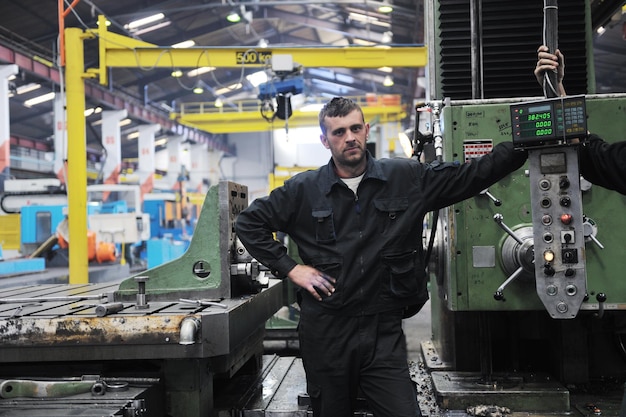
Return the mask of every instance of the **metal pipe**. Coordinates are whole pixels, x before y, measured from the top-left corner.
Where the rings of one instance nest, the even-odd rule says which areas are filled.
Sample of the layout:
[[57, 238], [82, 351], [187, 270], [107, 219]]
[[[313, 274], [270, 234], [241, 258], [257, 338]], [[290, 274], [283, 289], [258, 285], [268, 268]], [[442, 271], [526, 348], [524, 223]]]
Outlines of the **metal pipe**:
[[180, 331], [179, 344], [184, 345], [190, 345], [195, 343], [195, 339], [200, 326], [199, 321], [194, 317], [186, 317], [181, 324]]
[[483, 70], [482, 66], [483, 62], [482, 55], [482, 25], [481, 2], [477, 0], [470, 0], [470, 39], [471, 53], [470, 58], [471, 64], [472, 92], [472, 99], [483, 99]]
[[[544, 0], [544, 17], [543, 40], [543, 44], [547, 46], [550, 53], [554, 54], [558, 47], [558, 7], [557, 0]], [[557, 71], [546, 71], [544, 75], [544, 94], [546, 98], [558, 97], [557, 87], [558, 83], [557, 75]]]

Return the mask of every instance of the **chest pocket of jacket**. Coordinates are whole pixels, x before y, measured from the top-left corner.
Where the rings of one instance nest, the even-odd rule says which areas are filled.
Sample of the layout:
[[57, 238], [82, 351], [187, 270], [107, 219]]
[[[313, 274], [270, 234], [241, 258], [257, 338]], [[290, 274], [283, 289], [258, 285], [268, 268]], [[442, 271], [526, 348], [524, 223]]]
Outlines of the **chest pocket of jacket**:
[[407, 233], [401, 229], [407, 226], [401, 224], [401, 220], [409, 205], [408, 198], [404, 197], [400, 198], [380, 199], [374, 200], [374, 205], [377, 210], [379, 217], [380, 232], [384, 234], [387, 233]]
[[319, 210], [313, 210], [312, 213], [313, 219], [315, 223], [316, 239], [318, 243], [330, 243], [336, 241], [336, 236], [333, 219], [333, 213], [331, 209], [321, 209]]

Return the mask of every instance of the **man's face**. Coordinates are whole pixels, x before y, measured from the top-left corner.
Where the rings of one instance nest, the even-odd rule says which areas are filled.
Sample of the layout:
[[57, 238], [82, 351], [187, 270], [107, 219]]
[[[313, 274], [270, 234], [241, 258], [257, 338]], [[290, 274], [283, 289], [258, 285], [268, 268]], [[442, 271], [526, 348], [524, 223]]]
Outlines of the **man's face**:
[[344, 117], [325, 117], [324, 124], [326, 128], [326, 135], [322, 134], [320, 137], [321, 141], [326, 148], [330, 150], [336, 166], [340, 169], [344, 168], [349, 170], [359, 167], [365, 166], [366, 160], [366, 143], [369, 132], [369, 124], [364, 123], [362, 114], [356, 109]]

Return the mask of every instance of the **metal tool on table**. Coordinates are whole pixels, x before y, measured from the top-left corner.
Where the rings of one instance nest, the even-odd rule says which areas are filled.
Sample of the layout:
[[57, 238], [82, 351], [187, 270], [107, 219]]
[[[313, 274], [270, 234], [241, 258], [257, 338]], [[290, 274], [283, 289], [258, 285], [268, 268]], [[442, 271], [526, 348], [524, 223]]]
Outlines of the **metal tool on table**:
[[141, 385], [158, 383], [158, 378], [131, 378], [127, 379], [113, 378], [104, 378], [97, 375], [85, 375], [79, 378], [55, 379], [10, 379], [0, 380], [0, 398], [4, 399], [25, 397], [34, 398], [53, 398], [64, 397], [79, 394], [90, 393], [95, 396], [99, 396], [104, 395], [108, 392], [118, 392], [127, 390], [130, 384]]

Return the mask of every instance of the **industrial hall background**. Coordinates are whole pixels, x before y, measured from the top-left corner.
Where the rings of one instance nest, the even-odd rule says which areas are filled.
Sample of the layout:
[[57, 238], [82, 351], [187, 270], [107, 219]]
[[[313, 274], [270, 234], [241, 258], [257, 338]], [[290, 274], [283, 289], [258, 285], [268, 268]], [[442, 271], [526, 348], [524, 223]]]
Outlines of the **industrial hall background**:
[[[238, 213], [297, 174], [327, 164], [332, 155], [320, 142], [319, 109], [333, 97], [348, 97], [359, 105], [371, 130], [366, 145], [373, 157], [418, 159], [423, 163], [471, 163], [504, 141], [529, 154], [526, 164], [474, 197], [427, 214], [420, 229], [430, 299], [419, 313], [403, 321], [411, 377], [421, 415], [625, 416], [626, 351], [624, 347], [626, 290], [622, 272], [625, 196], [584, 179], [577, 155], [588, 131], [615, 145], [626, 138], [626, 3], [622, 0], [534, 0], [523, 2], [486, 0], [240, 0], [2, 0], [0, 8], [0, 416], [313, 416], [298, 338], [299, 308], [296, 285], [279, 277], [248, 253], [234, 229]], [[533, 72], [543, 43], [565, 54], [564, 98], [547, 95]], [[354, 415], [373, 416], [373, 409], [359, 391]], [[276, 235], [296, 260], [298, 250], [288, 236]]]

